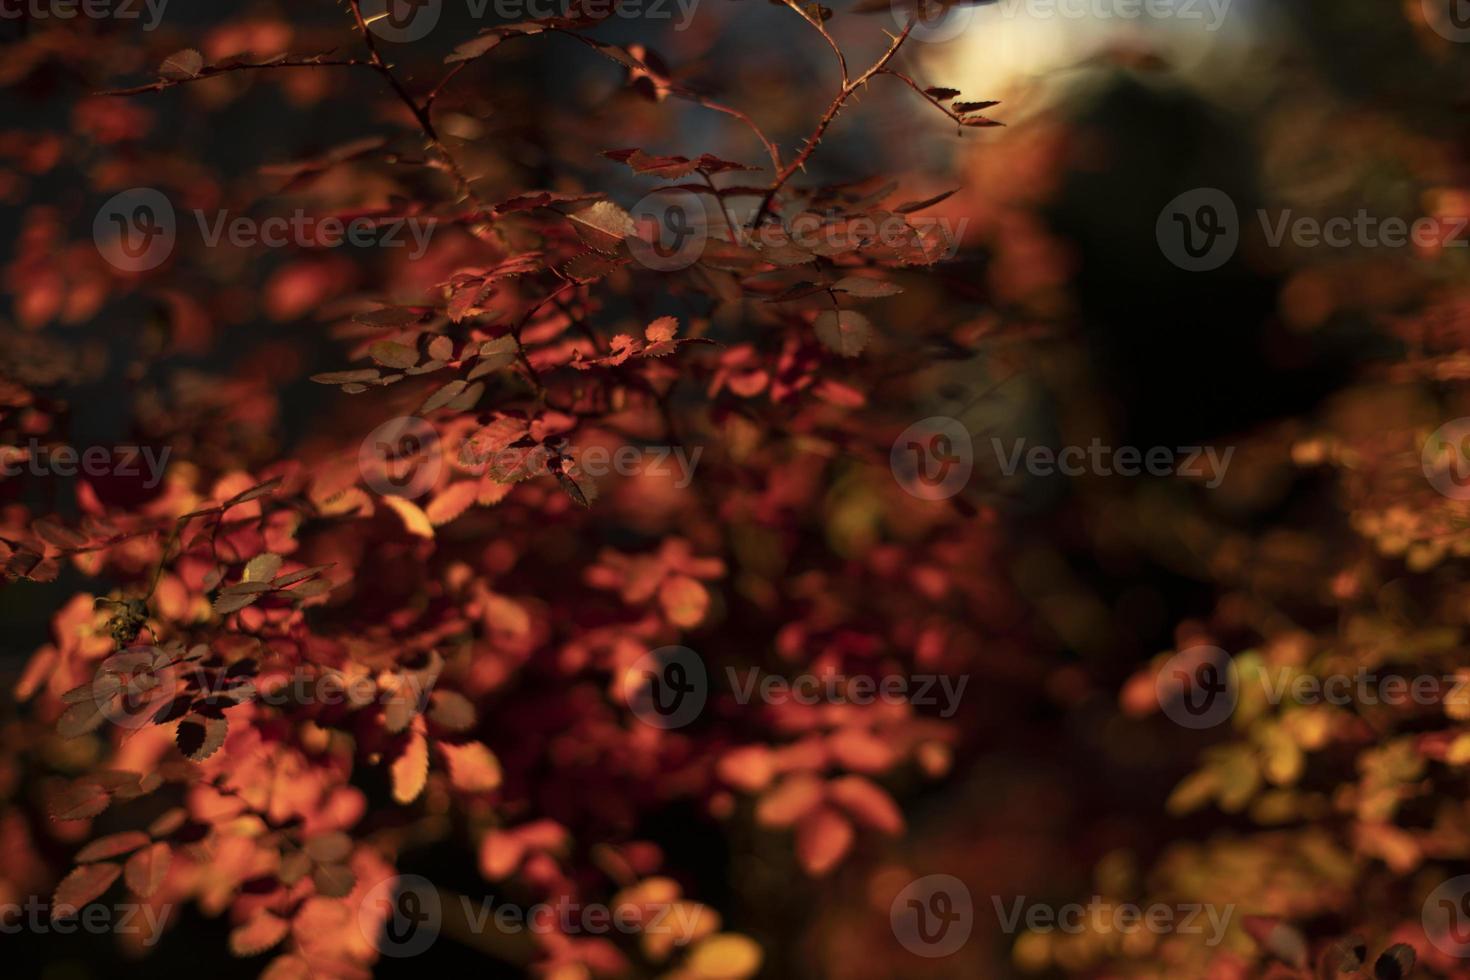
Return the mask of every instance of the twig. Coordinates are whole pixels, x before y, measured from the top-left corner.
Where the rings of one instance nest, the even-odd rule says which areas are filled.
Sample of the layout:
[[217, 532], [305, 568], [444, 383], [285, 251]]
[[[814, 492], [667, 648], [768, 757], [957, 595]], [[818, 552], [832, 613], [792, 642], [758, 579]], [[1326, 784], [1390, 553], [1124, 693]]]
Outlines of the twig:
[[290, 68], [343, 67], [375, 67], [372, 62], [355, 59], [329, 59], [324, 56], [315, 56], [310, 58], [254, 63], [240, 63], [221, 66], [205, 66], [198, 74], [179, 78], [160, 78], [154, 82], [123, 89], [105, 90], [96, 94], [111, 96], [123, 96], [164, 90], [239, 71]]
[[815, 150], [826, 131], [851, 96], [884, 68], [896, 54], [917, 23], [917, 14], [913, 14], [900, 34], [896, 36], [887, 51], [869, 68], [854, 80], [844, 85], [827, 109], [795, 158], [785, 167], [779, 171], [766, 193], [752, 222], [752, 227], [758, 227], [768, 212], [771, 204], [781, 188], [805, 163]]
[[909, 76], [902, 72], [888, 68], [884, 68], [878, 73], [892, 76], [905, 83], [932, 105], [958, 124], [964, 125], [963, 118], [941, 102], [930, 95], [916, 82]]
[[827, 30], [820, 16], [816, 17], [811, 16], [793, 0], [783, 0], [786, 6], [790, 8], [815, 28], [823, 37], [836, 55], [840, 67], [843, 87], [847, 86], [849, 82], [849, 76], [847, 64], [843, 53], [835, 40]]

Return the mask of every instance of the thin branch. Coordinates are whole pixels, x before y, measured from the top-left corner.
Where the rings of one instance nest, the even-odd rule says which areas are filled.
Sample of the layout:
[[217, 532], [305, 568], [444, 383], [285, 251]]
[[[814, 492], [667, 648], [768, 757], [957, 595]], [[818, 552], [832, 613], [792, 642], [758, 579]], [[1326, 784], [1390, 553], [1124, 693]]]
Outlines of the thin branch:
[[849, 83], [849, 76], [848, 67], [843, 53], [835, 40], [827, 30], [820, 16], [814, 17], [809, 14], [793, 0], [783, 0], [786, 6], [793, 10], [821, 34], [836, 55], [841, 71], [842, 85], [845, 89]]
[[737, 109], [714, 101], [691, 91], [671, 86], [670, 94], [708, 109], [728, 115], [744, 123], [761, 142], [771, 161], [773, 173], [779, 173], [782, 169], [779, 151], [774, 142], [768, 138], [755, 122], [745, 113]]
[[852, 95], [866, 84], [874, 76], [884, 70], [889, 61], [894, 57], [917, 23], [917, 14], [911, 16], [903, 31], [895, 37], [886, 52], [869, 68], [853, 81], [843, 86], [826, 111], [796, 157], [784, 168], [779, 171], [766, 193], [752, 223], [752, 227], [758, 227], [769, 210], [771, 204], [781, 188], [805, 163], [815, 150], [830, 125]]
[[892, 69], [884, 68], [878, 73], [892, 76], [905, 83], [932, 105], [938, 109], [951, 119], [961, 125], [965, 124], [963, 118], [941, 102], [930, 95], [917, 83], [910, 77], [902, 72]]
[[383, 59], [377, 47], [375, 38], [363, 17], [360, 0], [348, 0], [358, 29], [370, 56], [370, 65], [381, 74], [399, 98], [410, 111], [430, 144], [444, 161], [445, 165], [465, 196], [474, 202], [488, 217], [491, 210], [490, 205], [480, 197], [453, 155], [441, 141], [428, 112], [428, 105], [441, 87], [455, 72], [451, 72], [438, 85], [424, 106], [420, 106], [399, 80], [389, 64]]
[[355, 59], [329, 59], [322, 55], [309, 58], [256, 63], [242, 63], [220, 66], [206, 66], [196, 75], [178, 78], [160, 78], [154, 82], [128, 88], [102, 91], [96, 94], [110, 96], [124, 96], [163, 90], [204, 80], [210, 78], [239, 71], [290, 68], [338, 67], [362, 67], [375, 68], [372, 62]]
[[731, 244], [739, 244], [739, 235], [717, 187], [708, 173], [701, 168], [698, 172], [708, 187], [714, 198], [731, 238]]

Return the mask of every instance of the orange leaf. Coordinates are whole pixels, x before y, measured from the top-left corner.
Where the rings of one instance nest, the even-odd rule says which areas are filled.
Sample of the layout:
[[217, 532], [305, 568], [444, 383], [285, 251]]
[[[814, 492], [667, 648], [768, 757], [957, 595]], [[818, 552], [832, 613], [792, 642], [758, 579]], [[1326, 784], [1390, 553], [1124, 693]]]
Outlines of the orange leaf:
[[659, 590], [659, 600], [666, 616], [672, 625], [687, 629], [698, 626], [706, 614], [709, 603], [709, 595], [704, 586], [695, 579], [682, 575], [672, 575], [663, 581]]
[[430, 502], [425, 512], [430, 523], [437, 527], [455, 520], [470, 506], [475, 503], [478, 493], [478, 483], [472, 479], [452, 484]]
[[489, 880], [494, 881], [506, 878], [518, 868], [525, 854], [526, 848], [525, 843], [516, 836], [499, 831], [492, 830], [487, 832], [481, 843], [479, 856], [481, 873]]
[[797, 826], [796, 837], [796, 855], [805, 870], [814, 877], [820, 877], [830, 872], [847, 852], [853, 842], [854, 834], [851, 823], [835, 809], [823, 806], [806, 815]]
[[100, 838], [90, 843], [77, 855], [76, 860], [80, 863], [87, 863], [128, 853], [151, 842], [147, 834], [135, 831], [128, 831]]
[[79, 909], [98, 897], [117, 879], [122, 870], [120, 865], [110, 862], [83, 865], [75, 869], [59, 883], [52, 900], [52, 919], [75, 915]]
[[290, 925], [288, 921], [268, 911], [262, 911], [247, 922], [232, 930], [228, 939], [230, 951], [235, 955], [241, 957], [251, 957], [270, 949], [278, 944], [287, 935]]
[[126, 884], [138, 895], [145, 898], [153, 895], [162, 884], [171, 862], [172, 851], [167, 843], [157, 843], [131, 856], [126, 865]]
[[824, 788], [821, 780], [809, 774], [797, 774], [789, 777], [762, 797], [756, 807], [756, 821], [766, 827], [777, 828], [789, 826], [801, 818], [821, 801]]
[[903, 816], [893, 799], [881, 788], [867, 779], [857, 776], [847, 776], [832, 781], [827, 788], [828, 799], [842, 807], [859, 824], [882, 833], [895, 836], [902, 833], [904, 826]]
[[717, 773], [722, 780], [730, 785], [748, 792], [757, 792], [769, 785], [774, 773], [774, 761], [768, 748], [762, 745], [751, 745], [730, 750], [717, 763]]
[[501, 785], [502, 773], [499, 761], [487, 747], [477, 740], [463, 744], [438, 743], [439, 748], [446, 758], [451, 782], [455, 788], [469, 792], [483, 792], [496, 790]]

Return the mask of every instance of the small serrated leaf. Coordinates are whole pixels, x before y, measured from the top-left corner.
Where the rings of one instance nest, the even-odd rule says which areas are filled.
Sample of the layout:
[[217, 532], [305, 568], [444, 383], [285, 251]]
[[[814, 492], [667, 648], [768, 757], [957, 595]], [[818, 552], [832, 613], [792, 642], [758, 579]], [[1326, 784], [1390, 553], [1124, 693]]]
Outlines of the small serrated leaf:
[[162, 884], [171, 863], [172, 850], [169, 844], [160, 842], [136, 853], [127, 862], [125, 876], [128, 887], [140, 897], [151, 897]]
[[122, 873], [122, 866], [111, 861], [80, 866], [67, 875], [58, 885], [52, 900], [51, 914], [53, 919], [73, 916], [83, 907], [103, 894]]
[[268, 911], [260, 911], [246, 922], [231, 931], [228, 941], [230, 952], [237, 957], [251, 957], [267, 951], [280, 943], [289, 934], [290, 922]]
[[164, 59], [159, 68], [159, 74], [164, 78], [172, 80], [179, 80], [197, 77], [204, 68], [204, 59], [198, 50], [187, 48], [175, 52]]
[[849, 310], [827, 311], [819, 315], [815, 322], [815, 333], [819, 340], [829, 349], [846, 357], [857, 357], [871, 340], [871, 324], [862, 314]]
[[88, 863], [126, 854], [150, 843], [149, 835], [136, 831], [127, 831], [106, 836], [93, 841], [81, 850], [76, 857], [76, 861], [80, 864]]

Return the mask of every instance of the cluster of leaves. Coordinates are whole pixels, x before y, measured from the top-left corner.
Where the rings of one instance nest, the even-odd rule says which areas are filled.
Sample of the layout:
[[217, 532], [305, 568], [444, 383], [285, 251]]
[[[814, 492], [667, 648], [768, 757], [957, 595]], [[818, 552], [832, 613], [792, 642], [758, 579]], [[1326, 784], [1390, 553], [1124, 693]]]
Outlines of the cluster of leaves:
[[[793, 833], [796, 862], [813, 878], [831, 874], [862, 842], [904, 831], [895, 792], [947, 774], [958, 727], [908, 703], [741, 706], [723, 691], [687, 731], [650, 728], [630, 709], [631, 670], [649, 650], [679, 642], [699, 648], [714, 678], [736, 663], [771, 673], [966, 673], [979, 646], [973, 607], [996, 602], [987, 523], [946, 504], [918, 510], [887, 473], [888, 446], [901, 426], [866, 414], [870, 391], [891, 369], [863, 351], [904, 344], [883, 338], [882, 308], [953, 245], [909, 217], [944, 201], [944, 194], [890, 206], [898, 181], [803, 187], [797, 179], [838, 113], [881, 74], [898, 78], [963, 127], [994, 126], [952, 90], [924, 88], [893, 66], [911, 23], [856, 77], [820, 19], [798, 10], [836, 50], [843, 81], [799, 152], [787, 159], [750, 116], [681, 81], [652, 50], [593, 39], [596, 18], [556, 18], [492, 30], [456, 48], [430, 88], [386, 58], [355, 0], [331, 29], [258, 18], [231, 23], [173, 53], [153, 52], [156, 78], [108, 93], [75, 138], [108, 162], [91, 173], [98, 192], [160, 182], [182, 201], [226, 201], [226, 178], [147, 144], [156, 98], [212, 119], [268, 84], [305, 106], [344, 93], [365, 126], [390, 126], [302, 161], [262, 167], [258, 196], [292, 195], [324, 214], [435, 222], [427, 255], [330, 256], [307, 246], [272, 265], [227, 243], [208, 254], [183, 247], [157, 270], [131, 275], [88, 261], [30, 281], [23, 272], [73, 248], [55, 215], [38, 208], [26, 218], [38, 232], [11, 272], [27, 329], [39, 330], [67, 308], [144, 301], [157, 311], [154, 353], [200, 353], [242, 317], [308, 323], [346, 349], [312, 378], [334, 401], [288, 454], [260, 434], [277, 422], [280, 359], [301, 373], [310, 348], [267, 347], [219, 377], [192, 371], [155, 379], [140, 347], [138, 424], [176, 454], [153, 493], [82, 477], [54, 515], [11, 502], [0, 519], [0, 558], [15, 590], [79, 577], [97, 583], [62, 606], [14, 690], [46, 732], [28, 736], [66, 764], [39, 781], [50, 821], [9, 836], [80, 843], [55, 892], [54, 915], [72, 915], [122, 881], [138, 900], [229, 916], [231, 953], [260, 956], [271, 980], [368, 976], [379, 953], [361, 927], [364, 898], [423, 842], [448, 836], [478, 856], [483, 877], [539, 901], [604, 899], [616, 907], [680, 903], [700, 914], [687, 945], [655, 932], [628, 942], [540, 933], [522, 964], [550, 976], [644, 974], [739, 978], [759, 969], [760, 949], [685, 892], [658, 842], [638, 836], [644, 818], [666, 806], [694, 804], [713, 822]], [[631, 150], [607, 152], [642, 178], [703, 180], [677, 188], [707, 196], [723, 227], [688, 267], [660, 274], [633, 261], [639, 233], [632, 214], [576, 178], [606, 149], [580, 141], [546, 166], [558, 190], [528, 189], [489, 138], [509, 123], [468, 85], [507, 39], [565, 35], [618, 64], [626, 88], [596, 110], [615, 122], [671, 100], [742, 123], [724, 142], [754, 139], [770, 165]], [[367, 428], [412, 414], [431, 423], [438, 445], [421, 497], [379, 494], [378, 465], [359, 452]], [[578, 449], [629, 444], [703, 448], [702, 471], [688, 489], [650, 473], [600, 486], [577, 465]], [[36, 390], [54, 379], [6, 377], [0, 399], [5, 439], [49, 431]], [[784, 235], [779, 221], [807, 209], [821, 217], [818, 247]], [[899, 228], [880, 242], [847, 232], [860, 220]], [[149, 53], [122, 46], [110, 69], [142, 68]], [[24, 822], [25, 798], [0, 801], [0, 822]], [[36, 887], [31, 865], [15, 865], [14, 888]], [[263, 274], [258, 302], [238, 281]], [[69, 50], [37, 44], [40, 64]], [[122, 130], [102, 123], [107, 110], [127, 116]], [[808, 550], [826, 539], [839, 561]], [[40, 172], [65, 166], [67, 145]]]

